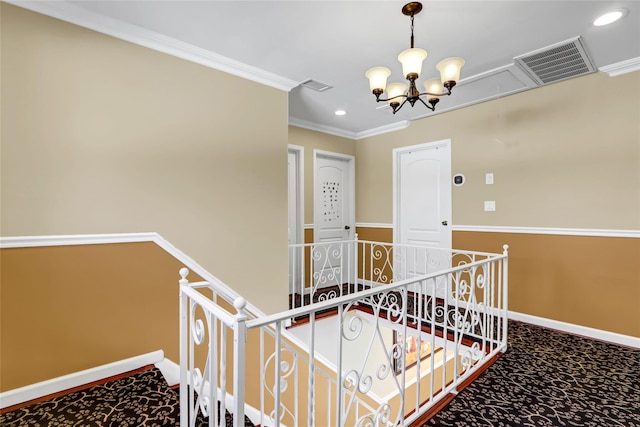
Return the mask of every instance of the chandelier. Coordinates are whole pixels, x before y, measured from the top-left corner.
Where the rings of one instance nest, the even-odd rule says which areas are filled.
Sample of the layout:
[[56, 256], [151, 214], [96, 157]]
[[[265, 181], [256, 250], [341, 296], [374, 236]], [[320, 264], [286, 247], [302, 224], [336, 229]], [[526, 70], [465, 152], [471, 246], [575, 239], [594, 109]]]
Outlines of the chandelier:
[[[439, 62], [436, 67], [440, 72], [441, 79], [433, 78], [424, 82], [426, 92], [420, 93], [416, 86], [416, 81], [419, 77], [422, 70], [422, 63], [427, 56], [427, 52], [419, 48], [414, 48], [414, 16], [422, 10], [422, 4], [418, 2], [412, 2], [403, 6], [402, 13], [411, 18], [411, 48], [400, 53], [397, 59], [401, 62], [404, 76], [409, 82], [409, 86], [403, 83], [391, 83], [387, 85], [387, 78], [391, 75], [391, 71], [385, 67], [375, 67], [368, 70], [365, 75], [369, 80], [371, 92], [376, 96], [376, 102], [388, 101], [395, 115], [408, 101], [412, 107], [418, 100], [433, 112], [441, 96], [450, 95], [452, 89], [459, 80], [460, 70], [465, 62], [462, 58], [454, 57], [445, 59]], [[387, 99], [379, 98], [386, 89]]]

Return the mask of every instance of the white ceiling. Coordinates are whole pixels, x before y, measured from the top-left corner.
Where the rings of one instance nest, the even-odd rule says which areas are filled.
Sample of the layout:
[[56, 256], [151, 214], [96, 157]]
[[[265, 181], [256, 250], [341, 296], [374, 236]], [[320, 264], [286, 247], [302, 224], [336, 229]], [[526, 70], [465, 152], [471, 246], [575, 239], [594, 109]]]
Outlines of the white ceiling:
[[[97, 30], [285, 90], [289, 90], [289, 115], [291, 124], [357, 139], [372, 134], [407, 126], [409, 121], [433, 114], [418, 102], [413, 109], [407, 104], [396, 116], [376, 102], [363, 73], [372, 66], [386, 66], [392, 70], [390, 81], [402, 81], [401, 68], [396, 58], [399, 52], [409, 47], [410, 20], [400, 12], [405, 1], [75, 1], [26, 2], [18, 0], [11, 3]], [[597, 69], [615, 74], [640, 69], [640, 1], [479, 1], [427, 1], [421, 13], [415, 17], [415, 45], [428, 51], [420, 81], [438, 76], [434, 65], [445, 57], [460, 56], [466, 60], [461, 81], [451, 97], [442, 98], [436, 113], [533, 88], [537, 85], [513, 63], [515, 57], [580, 36]], [[622, 20], [605, 27], [594, 27], [591, 22], [601, 13], [623, 7], [628, 13]], [[318, 92], [298, 85], [309, 78], [333, 86], [328, 91]], [[333, 114], [336, 109], [345, 109], [348, 114], [339, 118]]]

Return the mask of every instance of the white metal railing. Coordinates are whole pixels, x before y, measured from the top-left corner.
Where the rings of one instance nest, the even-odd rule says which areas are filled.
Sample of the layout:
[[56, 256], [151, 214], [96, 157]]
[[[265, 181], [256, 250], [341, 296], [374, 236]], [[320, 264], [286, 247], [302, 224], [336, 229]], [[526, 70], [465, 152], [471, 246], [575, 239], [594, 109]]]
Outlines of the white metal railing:
[[324, 242], [289, 245], [289, 260], [290, 308], [296, 308], [333, 298], [371, 287], [384, 285], [434, 272], [440, 271], [465, 263], [470, 263], [485, 259], [493, 254], [456, 250], [447, 250], [422, 246], [358, 240], [357, 233], [354, 240]]
[[[507, 246], [502, 254], [438, 250], [419, 247], [355, 240], [341, 243], [341, 260], [353, 266], [332, 264], [335, 292], [328, 292], [311, 282], [300, 290], [310, 297], [286, 312], [256, 318], [245, 312], [245, 300], [227, 301], [207, 288], [204, 283], [188, 284], [186, 268], [181, 271], [181, 420], [188, 419], [188, 426], [194, 425], [198, 411], [209, 416], [210, 425], [217, 425], [219, 414], [225, 414], [226, 406], [234, 416], [234, 425], [243, 425], [245, 412], [261, 426], [392, 426], [408, 424], [416, 420], [498, 354], [507, 350]], [[307, 250], [310, 256], [316, 248], [308, 245], [293, 245]], [[330, 244], [322, 245], [321, 254], [331, 254]], [[293, 319], [297, 327], [286, 329]]]

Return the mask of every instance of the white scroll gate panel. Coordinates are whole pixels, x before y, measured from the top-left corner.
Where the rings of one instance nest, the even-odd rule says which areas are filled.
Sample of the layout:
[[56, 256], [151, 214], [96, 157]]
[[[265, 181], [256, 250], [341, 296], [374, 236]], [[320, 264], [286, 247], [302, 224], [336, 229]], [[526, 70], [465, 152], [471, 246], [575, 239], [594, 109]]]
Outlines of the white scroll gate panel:
[[349, 247], [342, 242], [349, 240], [353, 237], [354, 230], [353, 175], [353, 159], [333, 156], [316, 152], [314, 173], [314, 243], [321, 243], [336, 242], [336, 245], [320, 245], [317, 250], [310, 255], [314, 266], [314, 281], [318, 287], [325, 287], [348, 283], [347, 275], [349, 258]]
[[[396, 271], [405, 277], [397, 277], [393, 280], [402, 279], [429, 273], [449, 267], [449, 256], [439, 256], [445, 252], [420, 250], [419, 247], [437, 248], [450, 250], [452, 241], [451, 232], [451, 165], [450, 140], [426, 144], [394, 150], [395, 184], [395, 223], [394, 242], [405, 246], [402, 253], [395, 254]], [[444, 293], [444, 284], [439, 284], [438, 294]]]

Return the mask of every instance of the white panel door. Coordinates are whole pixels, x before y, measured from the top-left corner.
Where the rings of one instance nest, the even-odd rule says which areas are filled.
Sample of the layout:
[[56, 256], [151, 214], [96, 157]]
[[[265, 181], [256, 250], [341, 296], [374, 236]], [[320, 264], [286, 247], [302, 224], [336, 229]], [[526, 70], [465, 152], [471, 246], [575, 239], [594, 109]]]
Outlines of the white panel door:
[[317, 245], [313, 255], [315, 283], [319, 287], [326, 287], [350, 282], [348, 275], [353, 273], [353, 265], [349, 265], [350, 260], [349, 251], [351, 246], [340, 243], [354, 238], [354, 187], [353, 158], [349, 156], [333, 156], [329, 153], [315, 152], [314, 182], [314, 241]]
[[[450, 257], [447, 251], [451, 249], [451, 191], [450, 140], [394, 150], [395, 174], [395, 222], [394, 239], [397, 243], [445, 250], [428, 251], [419, 249], [409, 249], [402, 254], [400, 262], [396, 263], [394, 269], [401, 273], [398, 279], [420, 275], [450, 267]], [[444, 293], [444, 288], [438, 294]]]

